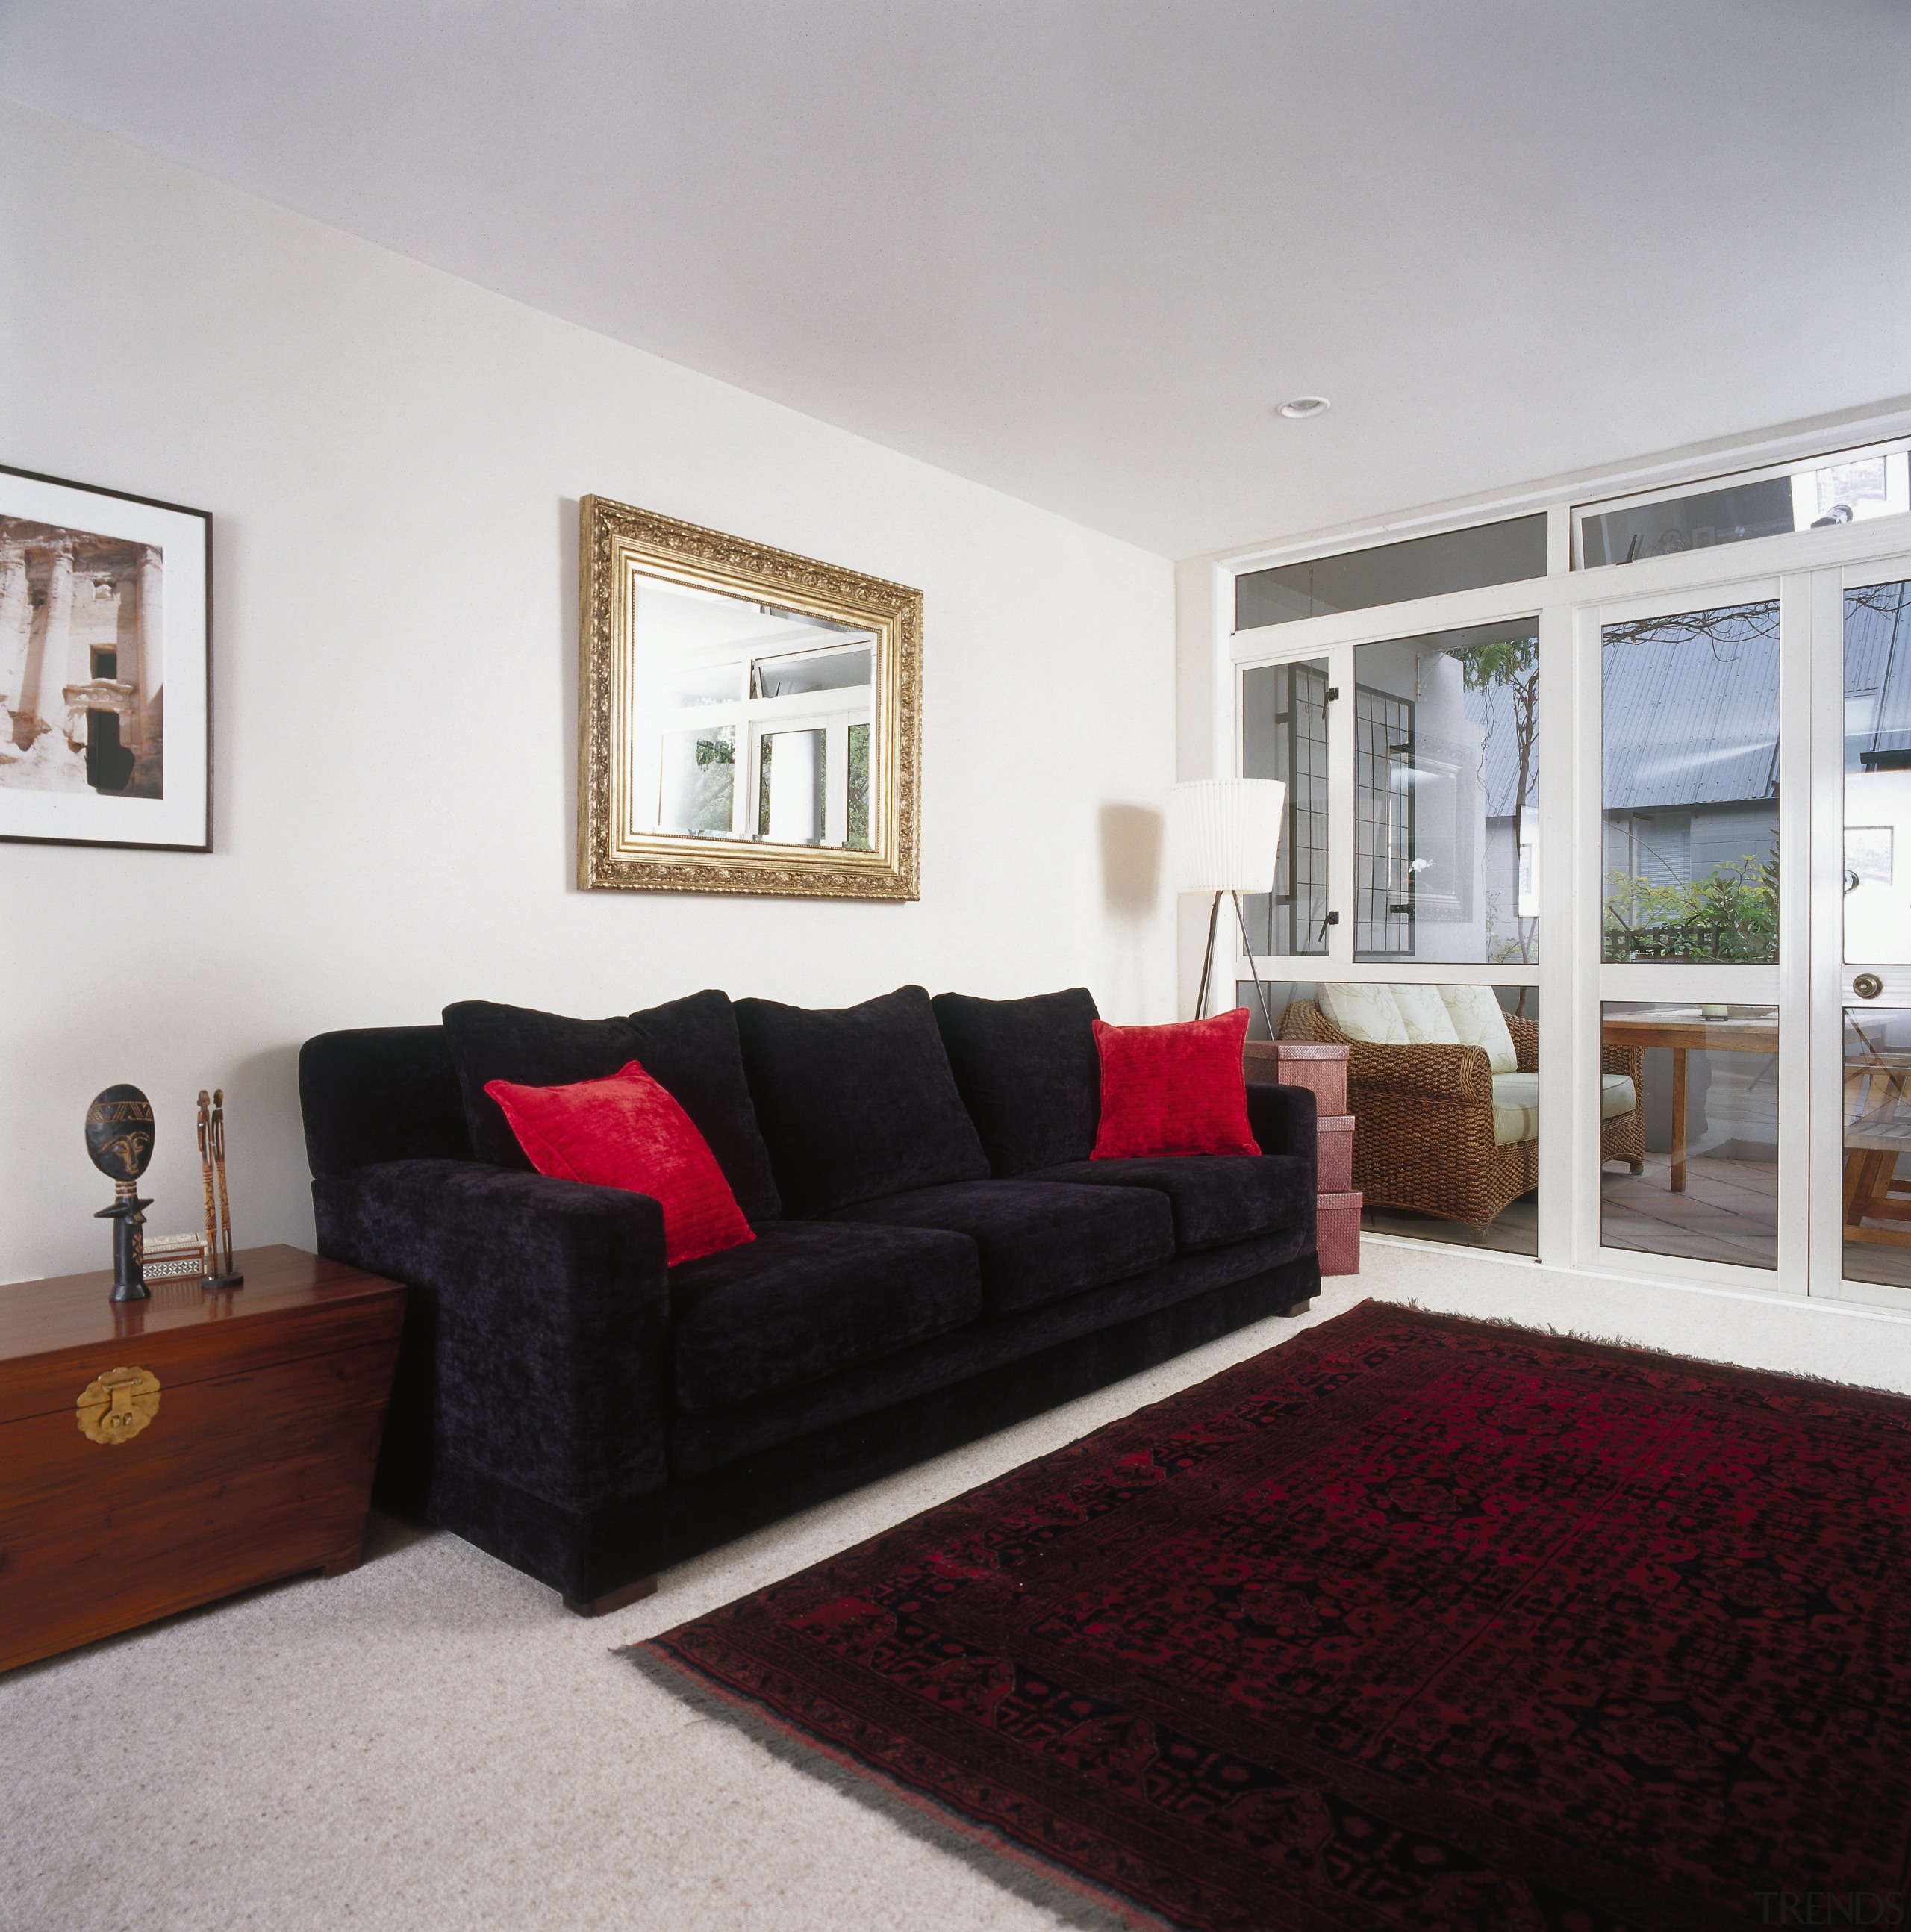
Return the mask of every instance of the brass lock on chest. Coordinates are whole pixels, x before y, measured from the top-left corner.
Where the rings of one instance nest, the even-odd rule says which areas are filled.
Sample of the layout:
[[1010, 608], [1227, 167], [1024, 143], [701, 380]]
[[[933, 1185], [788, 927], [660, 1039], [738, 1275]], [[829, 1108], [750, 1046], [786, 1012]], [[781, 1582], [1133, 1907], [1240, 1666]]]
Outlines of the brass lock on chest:
[[159, 1412], [161, 1384], [155, 1374], [139, 1367], [116, 1367], [88, 1384], [79, 1398], [76, 1409], [77, 1426], [92, 1442], [104, 1444], [124, 1444], [142, 1431]]

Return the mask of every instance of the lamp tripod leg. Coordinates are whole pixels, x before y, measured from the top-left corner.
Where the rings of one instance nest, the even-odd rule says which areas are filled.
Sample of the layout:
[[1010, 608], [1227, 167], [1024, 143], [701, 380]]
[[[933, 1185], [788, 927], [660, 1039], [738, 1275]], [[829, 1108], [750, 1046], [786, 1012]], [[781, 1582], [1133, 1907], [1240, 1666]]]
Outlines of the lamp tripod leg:
[[1212, 973], [1219, 908], [1222, 892], [1218, 889], [1215, 892], [1208, 925], [1205, 951], [1197, 1000], [1196, 1020], [1204, 1017]]
[[[1252, 946], [1238, 891], [1231, 892], [1243, 943], [1244, 956], [1250, 960], [1252, 970]], [[1270, 1040], [1275, 1037], [1264, 984], [1257, 972], [1254, 971], [1253, 982]]]

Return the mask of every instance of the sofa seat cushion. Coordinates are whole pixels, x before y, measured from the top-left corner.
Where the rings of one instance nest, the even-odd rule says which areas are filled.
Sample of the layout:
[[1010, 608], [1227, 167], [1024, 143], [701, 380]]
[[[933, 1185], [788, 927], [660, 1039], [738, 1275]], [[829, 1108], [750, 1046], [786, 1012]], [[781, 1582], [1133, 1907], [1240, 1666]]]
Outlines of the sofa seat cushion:
[[1172, 1214], [1176, 1244], [1181, 1253], [1192, 1252], [1312, 1221], [1315, 1204], [1315, 1170], [1312, 1162], [1291, 1155], [1214, 1155], [1106, 1160], [1066, 1163], [1042, 1171], [1030, 1178], [1046, 1183], [1156, 1190], [1167, 1198]]
[[975, 1244], [962, 1234], [938, 1229], [772, 1221], [758, 1225], [755, 1240], [670, 1269], [675, 1391], [679, 1407], [694, 1412], [721, 1409], [809, 1382], [961, 1327], [980, 1316], [983, 1302]]
[[1622, 1074], [1603, 1074], [1600, 1081], [1600, 1117], [1603, 1122], [1634, 1113], [1638, 1105], [1636, 1090], [1630, 1077]]
[[1538, 1128], [1538, 1074], [1515, 1072], [1492, 1075], [1494, 1140], [1496, 1146], [1514, 1145], [1537, 1139]]
[[[1537, 1141], [1539, 1130], [1538, 1075], [1532, 1072], [1494, 1073], [1492, 1078], [1495, 1144], [1500, 1147]], [[1637, 1106], [1636, 1089], [1629, 1076], [1605, 1073], [1600, 1079], [1600, 1117], [1602, 1122], [1631, 1114]]]
[[735, 1003], [745, 1068], [786, 1214], [818, 1218], [838, 1208], [930, 1186], [988, 1177], [990, 1166], [974, 1124], [963, 1106], [926, 989], [911, 986], [845, 1010], [808, 1010], [752, 998]]
[[943, 1228], [968, 1236], [977, 1250], [986, 1307], [994, 1316], [1031, 1308], [1128, 1277], [1171, 1260], [1176, 1252], [1172, 1211], [1166, 1196], [1148, 1188], [1070, 1188], [1027, 1180], [986, 1180], [920, 1190], [839, 1210], [834, 1219], [887, 1226]]

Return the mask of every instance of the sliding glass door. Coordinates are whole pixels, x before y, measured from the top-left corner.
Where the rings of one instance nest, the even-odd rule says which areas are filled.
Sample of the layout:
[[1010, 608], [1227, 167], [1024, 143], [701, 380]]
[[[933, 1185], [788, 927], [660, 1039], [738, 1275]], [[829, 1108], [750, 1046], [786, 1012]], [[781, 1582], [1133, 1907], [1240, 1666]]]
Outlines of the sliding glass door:
[[1370, 1231], [1532, 1256], [1538, 1252], [1540, 1101], [1539, 1031], [1540, 681], [1538, 624], [1530, 615], [1343, 644], [1244, 669], [1240, 686], [1243, 775], [1286, 780], [1288, 816], [1274, 890], [1250, 901], [1250, 970], [1263, 982], [1267, 1017], [1250, 982], [1237, 989], [1253, 1012], [1253, 1032], [1353, 1048], [1354, 1162]]
[[1816, 1012], [1813, 1259], [1814, 1292], [1911, 1307], [1911, 557], [1876, 566], [1819, 574], [1812, 613], [1821, 637], [1816, 803], [1820, 815], [1815, 913], [1820, 958], [1814, 983]]
[[1388, 608], [1330, 611], [1231, 632], [1232, 687], [1221, 768], [1287, 781], [1289, 814], [1277, 875], [1252, 902], [1237, 996], [1283, 1037], [1351, 1046], [1356, 1174], [1371, 1233], [1536, 1256], [1551, 1264], [1786, 1295], [1820, 1294], [1911, 1310], [1911, 554], [1870, 549], [1824, 516], [1761, 542], [1766, 570], [1730, 574], [1753, 549], [1679, 550], [1576, 573], [1557, 561], [1544, 580], [1460, 590]]
[[[1781, 1010], [1789, 892], [1780, 770], [1792, 742], [1781, 722], [1787, 640], [1778, 584], [1754, 582], [1706, 596], [1600, 609], [1585, 640], [1598, 683], [1598, 1244], [1601, 1249], [1778, 1273], [1780, 1262], [1782, 1041], [1804, 1016]], [[1634, 1106], [1624, 1132], [1614, 1130], [1629, 1100]]]

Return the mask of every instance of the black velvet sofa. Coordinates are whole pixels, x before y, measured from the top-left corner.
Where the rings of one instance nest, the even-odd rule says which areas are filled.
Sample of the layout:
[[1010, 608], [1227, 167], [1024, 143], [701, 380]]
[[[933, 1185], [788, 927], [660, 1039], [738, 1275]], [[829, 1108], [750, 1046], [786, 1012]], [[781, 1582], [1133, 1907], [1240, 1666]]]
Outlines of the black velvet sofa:
[[[332, 1032], [304, 1044], [299, 1072], [320, 1252], [404, 1281], [412, 1289], [376, 1486], [385, 1508], [428, 1517], [558, 1589], [574, 1610], [603, 1610], [643, 1594], [658, 1570], [787, 1514], [1136, 1372], [1258, 1318], [1304, 1310], [1316, 1292], [1314, 1098], [1306, 1089], [1249, 1083], [1249, 1117], [1262, 1155], [1094, 1161], [1100, 1073], [1085, 989], [1002, 1002], [907, 988], [847, 1010], [814, 1011], [709, 991], [628, 1016], [587, 1022], [476, 1001], [446, 1008], [442, 1024]], [[604, 1076], [634, 1058], [677, 1099], [710, 1144], [758, 1238], [748, 1244], [667, 1268], [660, 1208], [649, 1197], [533, 1172], [484, 1083], [494, 1078], [542, 1086]]]

